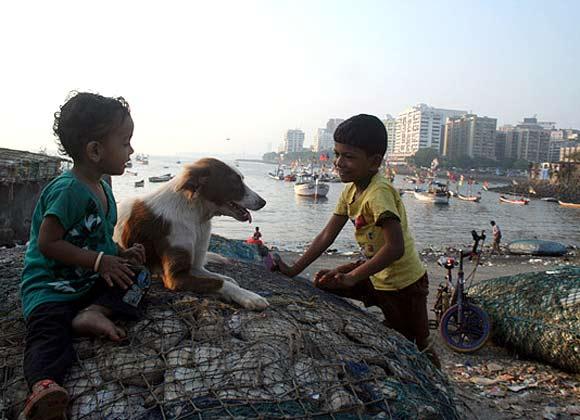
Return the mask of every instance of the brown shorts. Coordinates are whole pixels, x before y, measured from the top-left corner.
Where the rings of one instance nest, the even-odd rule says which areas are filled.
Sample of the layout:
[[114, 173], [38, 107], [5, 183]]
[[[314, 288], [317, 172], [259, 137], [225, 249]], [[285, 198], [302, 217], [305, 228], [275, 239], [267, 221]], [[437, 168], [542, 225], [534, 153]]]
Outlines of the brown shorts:
[[422, 277], [412, 284], [400, 290], [394, 291], [382, 291], [374, 288], [370, 279], [365, 279], [349, 289], [322, 289], [328, 292], [344, 297], [361, 301], [368, 307], [377, 305], [382, 311], [385, 318], [384, 325], [397, 331], [411, 341], [415, 342], [419, 350], [423, 350], [428, 344], [429, 335], [427, 305], [428, 285], [428, 276], [426, 272]]

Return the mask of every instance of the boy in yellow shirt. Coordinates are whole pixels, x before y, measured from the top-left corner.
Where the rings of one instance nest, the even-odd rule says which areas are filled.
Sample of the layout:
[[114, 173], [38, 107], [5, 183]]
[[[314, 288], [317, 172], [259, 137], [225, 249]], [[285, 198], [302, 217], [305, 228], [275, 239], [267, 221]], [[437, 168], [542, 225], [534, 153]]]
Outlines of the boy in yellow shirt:
[[361, 114], [352, 117], [340, 124], [335, 131], [335, 164], [342, 182], [347, 183], [340, 197], [334, 212], [324, 229], [318, 234], [304, 254], [291, 267], [279, 260], [278, 267], [283, 274], [293, 277], [300, 273], [322, 254], [334, 241], [349, 219], [355, 226], [355, 238], [366, 258], [359, 262], [343, 265], [331, 270], [322, 270], [315, 274], [314, 283], [316, 287], [341, 296], [362, 301], [367, 306], [379, 306], [385, 317], [384, 324], [396, 330], [415, 343], [419, 349], [425, 352], [435, 365], [440, 366], [437, 357], [429, 347], [429, 335], [427, 309], [428, 280], [426, 271], [419, 258], [408, 225], [406, 211], [398, 192], [378, 171], [387, 148], [387, 134], [384, 124], [375, 116]]

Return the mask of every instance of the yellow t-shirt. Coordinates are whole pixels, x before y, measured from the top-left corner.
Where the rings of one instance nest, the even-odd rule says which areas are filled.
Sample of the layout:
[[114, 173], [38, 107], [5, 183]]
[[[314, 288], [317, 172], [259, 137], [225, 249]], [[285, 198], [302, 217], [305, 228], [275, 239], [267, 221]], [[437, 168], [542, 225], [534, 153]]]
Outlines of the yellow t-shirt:
[[335, 214], [348, 216], [355, 226], [355, 238], [365, 256], [370, 259], [384, 244], [382, 228], [376, 224], [380, 216], [387, 212], [389, 216], [398, 218], [401, 224], [404, 243], [404, 253], [402, 257], [384, 269], [371, 276], [371, 280], [375, 289], [390, 291], [403, 289], [415, 282], [425, 274], [425, 269], [415, 248], [414, 240], [409, 230], [405, 207], [398, 192], [383, 176], [376, 174], [364, 192], [354, 201], [356, 186], [352, 183], [347, 184], [341, 194], [335, 210]]

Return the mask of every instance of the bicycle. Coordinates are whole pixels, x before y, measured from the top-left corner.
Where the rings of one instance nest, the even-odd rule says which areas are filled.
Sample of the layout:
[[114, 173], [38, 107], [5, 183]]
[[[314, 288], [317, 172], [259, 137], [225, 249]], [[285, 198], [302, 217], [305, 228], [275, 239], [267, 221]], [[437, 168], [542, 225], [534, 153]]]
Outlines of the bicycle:
[[[479, 236], [476, 231], [472, 231], [474, 243], [471, 253], [460, 250], [458, 262], [454, 257], [441, 257], [437, 263], [448, 271], [444, 283], [439, 285], [436, 302], [433, 309], [436, 315], [435, 325], [439, 328], [440, 333], [446, 345], [455, 351], [465, 353], [473, 352], [483, 347], [491, 332], [491, 324], [488, 314], [470, 301], [465, 286], [466, 282], [472, 279], [480, 262], [481, 252], [478, 247], [481, 240], [481, 249], [485, 238], [484, 230]], [[468, 256], [474, 263], [474, 269], [465, 280], [463, 268], [463, 259]], [[458, 270], [456, 283], [454, 286], [452, 271], [458, 265]]]

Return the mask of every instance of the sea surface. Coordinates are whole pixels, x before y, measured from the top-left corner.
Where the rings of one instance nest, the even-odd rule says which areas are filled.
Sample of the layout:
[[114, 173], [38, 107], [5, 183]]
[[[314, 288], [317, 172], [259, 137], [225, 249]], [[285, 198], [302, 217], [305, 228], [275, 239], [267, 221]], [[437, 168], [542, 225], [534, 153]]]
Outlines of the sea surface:
[[[410, 226], [419, 250], [428, 247], [460, 246], [471, 242], [471, 229], [486, 230], [488, 245], [491, 238], [490, 220], [495, 220], [502, 230], [504, 242], [521, 239], [540, 239], [557, 241], [569, 245], [580, 246], [580, 210], [561, 207], [557, 204], [533, 199], [528, 206], [522, 206], [500, 203], [498, 193], [483, 191], [481, 203], [466, 202], [451, 198], [449, 206], [418, 202], [410, 192], [402, 196], [406, 208]], [[292, 183], [273, 180], [267, 176], [268, 171], [276, 170], [274, 165], [254, 162], [239, 162], [237, 168], [244, 176], [247, 184], [268, 202], [262, 210], [252, 212], [253, 224], [239, 222], [229, 217], [217, 217], [213, 219], [213, 232], [234, 239], [245, 239], [252, 235], [255, 226], [259, 226], [267, 245], [290, 251], [302, 251], [324, 226], [332, 213], [344, 184], [331, 182], [327, 199], [316, 200], [295, 196]], [[182, 166], [194, 160], [175, 157], [150, 157], [148, 166], [135, 161], [129, 171], [138, 172], [134, 176], [127, 172], [123, 176], [113, 177], [113, 188], [117, 200], [144, 194], [158, 188], [161, 184], [149, 182], [147, 178], [168, 173], [175, 175], [181, 171]], [[349, 222], [331, 247], [339, 252], [357, 251], [353, 236], [353, 225]], [[413, 188], [398, 174], [393, 184], [400, 188]], [[146, 181], [143, 188], [134, 188], [134, 182], [142, 179]], [[473, 193], [479, 190], [480, 185], [474, 185]]]

